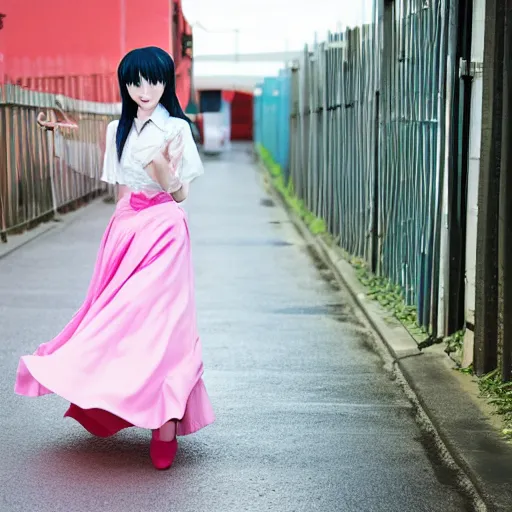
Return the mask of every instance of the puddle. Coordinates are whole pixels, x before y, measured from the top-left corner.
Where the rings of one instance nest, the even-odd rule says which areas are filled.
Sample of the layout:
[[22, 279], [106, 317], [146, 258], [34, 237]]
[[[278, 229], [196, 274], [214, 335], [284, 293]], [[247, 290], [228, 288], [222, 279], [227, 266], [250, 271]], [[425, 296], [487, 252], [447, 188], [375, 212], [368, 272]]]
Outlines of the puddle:
[[217, 247], [228, 246], [242, 247], [247, 246], [263, 246], [284, 247], [288, 247], [294, 244], [277, 239], [242, 239], [236, 240], [198, 240], [195, 245], [202, 246], [213, 246]]
[[266, 207], [275, 207], [275, 205], [274, 201], [270, 198], [264, 198], [260, 200], [260, 205]]
[[337, 304], [330, 304], [315, 306], [306, 306], [302, 307], [296, 306], [287, 307], [274, 310], [276, 314], [293, 315], [325, 316], [335, 320], [341, 323], [347, 323], [358, 326], [363, 326], [350, 306], [346, 304], [339, 303]]

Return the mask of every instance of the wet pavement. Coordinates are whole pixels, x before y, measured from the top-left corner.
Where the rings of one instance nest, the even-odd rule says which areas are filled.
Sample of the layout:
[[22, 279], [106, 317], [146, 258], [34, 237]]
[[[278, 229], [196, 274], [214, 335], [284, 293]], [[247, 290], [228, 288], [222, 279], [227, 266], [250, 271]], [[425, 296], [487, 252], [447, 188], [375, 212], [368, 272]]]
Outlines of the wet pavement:
[[203, 343], [206, 384], [217, 415], [216, 423], [194, 435], [180, 439], [180, 450], [172, 470], [159, 473], [152, 468], [148, 454], [149, 432], [132, 428], [106, 440], [93, 438], [74, 421], [62, 418], [68, 403], [56, 396], [31, 399], [13, 395], [13, 385], [18, 359], [58, 333], [81, 303], [87, 288], [100, 238], [114, 206], [98, 202], [37, 240], [0, 260], [0, 394], [2, 410], [0, 417], [0, 512], [88, 512], [240, 512], [244, 511], [449, 512], [470, 510], [463, 497], [458, 494], [449, 472], [439, 464], [414, 421], [414, 409], [374, 349], [374, 338], [346, 291], [333, 288], [325, 271], [315, 266], [304, 243], [280, 209], [266, 195], [251, 159], [239, 146], [227, 157], [206, 159], [206, 175], [193, 185], [192, 195], [186, 206], [193, 240], [199, 325]]

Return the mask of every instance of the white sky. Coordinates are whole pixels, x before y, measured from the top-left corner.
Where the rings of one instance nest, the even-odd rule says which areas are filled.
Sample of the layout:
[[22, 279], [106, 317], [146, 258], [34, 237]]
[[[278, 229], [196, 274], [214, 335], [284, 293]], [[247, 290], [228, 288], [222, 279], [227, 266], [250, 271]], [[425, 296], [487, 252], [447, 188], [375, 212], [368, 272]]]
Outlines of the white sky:
[[[301, 50], [306, 42], [312, 42], [316, 31], [320, 41], [325, 39], [327, 31], [371, 21], [373, 0], [315, 0], [311, 2], [300, 0], [182, 0], [183, 10], [188, 22], [194, 26], [197, 22], [213, 32], [205, 32], [195, 25], [194, 30], [194, 55], [219, 54], [231, 54], [235, 52], [235, 29], [239, 30], [238, 44], [240, 53], [253, 53], [290, 50]], [[212, 33], [218, 30], [225, 30], [225, 33]]]
[[[194, 55], [234, 55], [238, 49], [239, 54], [293, 51], [302, 51], [305, 44], [313, 43], [316, 33], [319, 42], [326, 39], [328, 30], [334, 31], [372, 22], [374, 0], [314, 0], [307, 2], [303, 0], [182, 0], [182, 6], [186, 19], [194, 27]], [[275, 76], [285, 63], [275, 62], [230, 62], [214, 61], [204, 62], [197, 59], [194, 64], [195, 83], [198, 88], [227, 88], [249, 90], [265, 76]]]

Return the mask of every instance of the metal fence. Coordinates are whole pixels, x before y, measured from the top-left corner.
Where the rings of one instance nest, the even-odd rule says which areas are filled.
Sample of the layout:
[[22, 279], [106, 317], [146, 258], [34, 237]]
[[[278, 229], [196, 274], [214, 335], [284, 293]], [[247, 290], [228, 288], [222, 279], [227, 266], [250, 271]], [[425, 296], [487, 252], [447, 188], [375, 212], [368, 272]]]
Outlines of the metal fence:
[[[105, 186], [100, 180], [101, 168], [106, 126], [118, 113], [118, 105], [74, 100], [65, 96], [32, 91], [13, 85], [0, 86], [0, 236], [5, 242], [9, 232], [22, 230], [34, 222], [50, 216], [63, 207], [88, 196], [106, 190]], [[47, 131], [40, 128], [36, 120], [39, 112], [45, 112], [48, 117], [62, 122], [62, 126], [53, 131]]]
[[422, 326], [436, 325], [438, 295], [436, 262], [439, 252], [439, 230], [438, 217], [445, 132], [444, 119], [444, 86], [447, 49], [445, 36], [446, 18], [446, 1], [436, 0], [427, 2], [403, 0], [393, 3], [393, 11], [389, 13], [392, 31], [384, 47], [384, 58], [382, 100], [382, 128], [379, 194], [379, 228], [382, 238], [382, 273], [401, 286], [408, 304], [416, 304], [419, 322]]
[[[436, 281], [436, 267], [439, 251], [439, 202], [442, 178], [444, 127], [444, 72], [446, 64], [446, 0], [397, 0], [386, 4], [382, 21], [329, 36], [327, 41], [305, 50], [302, 60], [276, 78], [267, 78], [260, 86], [255, 100], [255, 141], [271, 153], [286, 178], [290, 177], [296, 194], [315, 215], [324, 219], [330, 232], [349, 253], [364, 260], [375, 273], [386, 277], [401, 288], [406, 304], [416, 305], [418, 322], [435, 337], [439, 293]], [[287, 118], [287, 105], [292, 110]]]

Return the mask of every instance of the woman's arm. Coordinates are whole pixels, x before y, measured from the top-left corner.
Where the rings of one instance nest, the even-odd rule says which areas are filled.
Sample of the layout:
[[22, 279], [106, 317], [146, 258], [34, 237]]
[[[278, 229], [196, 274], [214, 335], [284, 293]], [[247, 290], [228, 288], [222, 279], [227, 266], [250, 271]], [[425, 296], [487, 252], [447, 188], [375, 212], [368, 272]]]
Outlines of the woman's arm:
[[179, 177], [178, 172], [179, 167], [182, 162], [184, 145], [182, 135], [178, 133], [178, 136], [168, 142], [162, 150], [152, 161], [149, 165], [150, 173], [153, 177], [167, 193], [171, 195], [176, 202], [182, 202], [187, 198], [189, 189], [188, 183], [182, 183]]
[[182, 202], [188, 197], [190, 189], [190, 182], [203, 173], [202, 163], [190, 128], [185, 121], [182, 129], [176, 136], [172, 138], [157, 156], [153, 160], [150, 164], [150, 168], [151, 174], [164, 190], [171, 195], [176, 202]]

